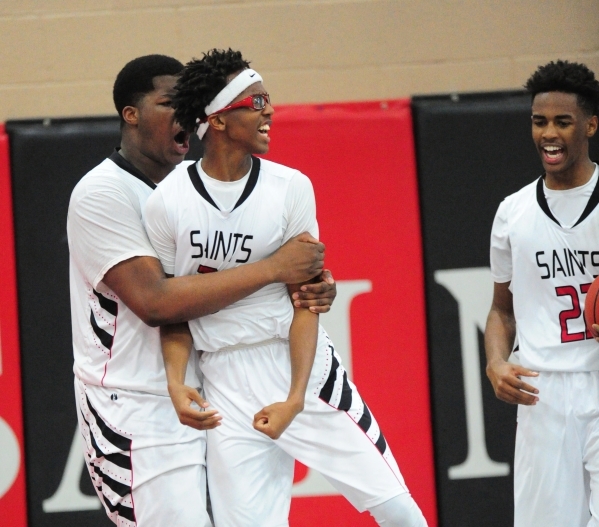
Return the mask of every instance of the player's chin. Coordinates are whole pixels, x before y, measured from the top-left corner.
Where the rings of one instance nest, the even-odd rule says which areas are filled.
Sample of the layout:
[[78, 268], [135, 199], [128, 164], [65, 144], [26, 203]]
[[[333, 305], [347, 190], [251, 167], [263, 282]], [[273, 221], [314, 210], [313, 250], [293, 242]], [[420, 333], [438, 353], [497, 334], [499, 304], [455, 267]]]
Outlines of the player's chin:
[[254, 144], [253, 151], [254, 154], [261, 155], [268, 153], [269, 149], [269, 144], [265, 142], [261, 141]]

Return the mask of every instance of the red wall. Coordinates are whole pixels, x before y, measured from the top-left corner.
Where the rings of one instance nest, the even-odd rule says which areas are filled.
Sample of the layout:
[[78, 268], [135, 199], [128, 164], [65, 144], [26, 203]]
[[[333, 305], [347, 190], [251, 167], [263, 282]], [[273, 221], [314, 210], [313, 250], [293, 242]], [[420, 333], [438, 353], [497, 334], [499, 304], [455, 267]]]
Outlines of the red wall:
[[26, 511], [21, 390], [20, 365], [14, 245], [11, 184], [10, 177], [8, 139], [4, 129], [4, 125], [0, 123], [0, 249], [1, 253], [0, 264], [0, 395], [0, 471], [0, 524], [13, 527], [27, 527]]
[[[351, 305], [351, 335], [354, 381], [378, 421], [399, 464], [408, 486], [432, 527], [437, 525], [428, 371], [421, 231], [410, 100], [382, 102], [277, 107], [273, 119], [271, 148], [267, 158], [297, 168], [310, 177], [315, 189], [321, 238], [327, 248], [325, 265], [331, 268], [337, 280], [371, 280], [372, 292], [355, 297]], [[360, 515], [340, 496], [293, 498], [291, 523], [294, 527], [375, 525], [367, 513]]]

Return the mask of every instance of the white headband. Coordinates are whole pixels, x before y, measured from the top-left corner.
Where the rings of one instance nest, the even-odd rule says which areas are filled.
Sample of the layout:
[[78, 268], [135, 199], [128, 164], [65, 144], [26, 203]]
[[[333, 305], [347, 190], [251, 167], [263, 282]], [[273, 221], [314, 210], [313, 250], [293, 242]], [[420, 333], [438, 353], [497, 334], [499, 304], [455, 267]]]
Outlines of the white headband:
[[[205, 108], [205, 114], [208, 116], [224, 108], [228, 105], [240, 94], [248, 87], [255, 83], [263, 80], [261, 76], [253, 69], [245, 69], [223, 88]], [[209, 126], [209, 122], [204, 122], [199, 125], [197, 132], [198, 137], [202, 139]]]

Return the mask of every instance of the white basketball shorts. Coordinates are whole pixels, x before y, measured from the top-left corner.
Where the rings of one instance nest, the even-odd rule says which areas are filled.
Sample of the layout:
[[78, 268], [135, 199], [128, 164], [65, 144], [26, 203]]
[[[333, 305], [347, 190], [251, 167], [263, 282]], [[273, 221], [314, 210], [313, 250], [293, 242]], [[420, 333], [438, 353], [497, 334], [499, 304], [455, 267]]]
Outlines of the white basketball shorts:
[[253, 417], [262, 408], [278, 401], [285, 401], [289, 392], [291, 368], [288, 341], [278, 340], [245, 349], [202, 354], [200, 365], [204, 375], [204, 390], [206, 399], [223, 417], [221, 426], [207, 432], [208, 484], [216, 527], [279, 527], [288, 525], [294, 465], [294, 459], [318, 471], [361, 512], [408, 491], [396, 462], [374, 417], [347, 376], [340, 359], [326, 333], [321, 329], [318, 341], [316, 356], [306, 394], [305, 407], [278, 440], [273, 440], [253, 429]]
[[515, 527], [599, 527], [599, 372], [540, 372], [539, 377], [525, 377], [525, 381], [539, 389], [539, 402], [533, 406], [519, 405], [515, 458], [514, 490], [515, 506]]
[[75, 376], [75, 393], [79, 425], [84, 441], [84, 456], [93, 484], [109, 518], [120, 527], [162, 527], [166, 525], [181, 527], [207, 527], [211, 525], [206, 510], [205, 469], [205, 433], [186, 427], [179, 422], [169, 397], [133, 391], [87, 385]]

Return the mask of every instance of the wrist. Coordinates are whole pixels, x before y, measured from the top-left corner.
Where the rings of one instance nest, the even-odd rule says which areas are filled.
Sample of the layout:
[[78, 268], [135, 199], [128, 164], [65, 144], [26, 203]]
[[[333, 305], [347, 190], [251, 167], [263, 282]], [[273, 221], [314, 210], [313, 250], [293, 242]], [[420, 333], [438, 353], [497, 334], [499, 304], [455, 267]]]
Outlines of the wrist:
[[281, 282], [280, 277], [280, 273], [279, 268], [276, 263], [276, 259], [274, 255], [270, 256], [251, 265], [257, 265], [260, 269], [260, 274], [265, 285]]
[[294, 396], [289, 396], [286, 401], [286, 404], [296, 412], [296, 414], [302, 412], [304, 408], [304, 397]]
[[487, 362], [486, 370], [488, 371], [492, 370], [496, 367], [505, 364], [507, 361], [502, 357], [497, 357], [492, 359]]
[[183, 385], [184, 387], [184, 382], [176, 381], [169, 381], [167, 384], [167, 389], [169, 393], [169, 394], [173, 391], [177, 389], [180, 389]]

